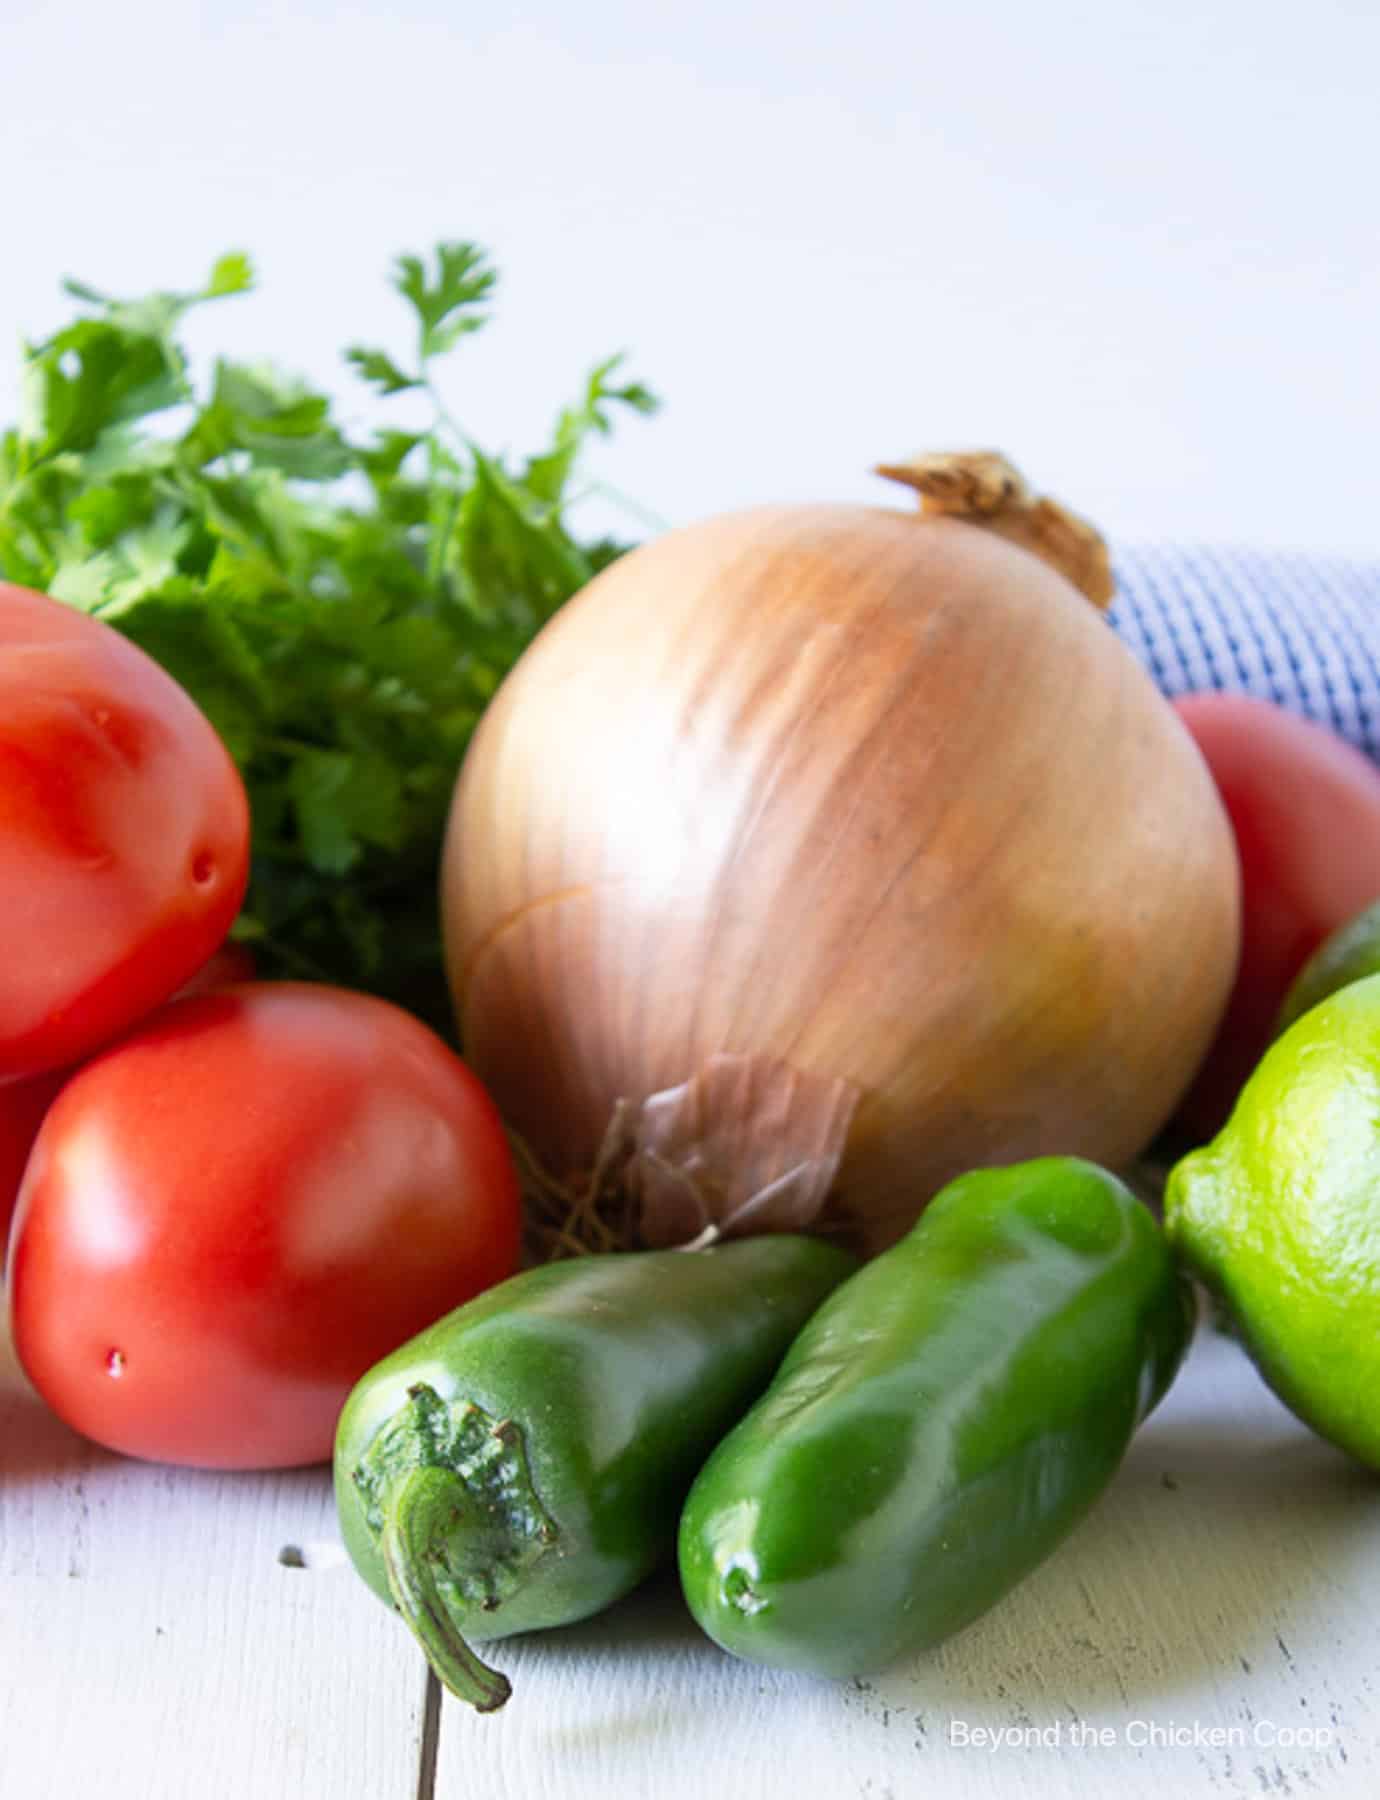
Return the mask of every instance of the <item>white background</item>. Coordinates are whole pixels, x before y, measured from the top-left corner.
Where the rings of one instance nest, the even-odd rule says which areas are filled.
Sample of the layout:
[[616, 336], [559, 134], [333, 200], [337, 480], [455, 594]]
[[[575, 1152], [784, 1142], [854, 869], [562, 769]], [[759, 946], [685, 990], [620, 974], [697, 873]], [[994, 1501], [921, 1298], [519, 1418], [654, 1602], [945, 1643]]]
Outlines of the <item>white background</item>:
[[701, 0], [672, 22], [643, 0], [532, 0], [523, 7], [399, 0], [395, 9], [331, 1], [5, 0], [0, 43], [0, 418], [14, 416], [18, 334], [45, 334], [65, 316], [55, 285], [65, 272], [120, 291], [193, 284], [222, 249], [246, 247], [261, 269], [260, 294], [213, 309], [194, 334], [198, 346], [267, 353], [349, 392], [336, 352], [352, 338], [404, 340], [384, 277], [394, 254], [451, 235], [488, 245], [505, 276], [495, 327], [460, 353], [448, 392], [470, 427], [494, 446], [526, 450], [591, 361], [618, 347], [667, 401], [660, 420], [628, 423], [600, 467], [669, 522], [765, 497], [884, 498], [869, 464], [914, 448], [996, 443], [1119, 538], [1185, 538], [1380, 553], [1380, 233], [1380, 10], [1372, 0], [1086, 0], [821, 4], [816, 0]]

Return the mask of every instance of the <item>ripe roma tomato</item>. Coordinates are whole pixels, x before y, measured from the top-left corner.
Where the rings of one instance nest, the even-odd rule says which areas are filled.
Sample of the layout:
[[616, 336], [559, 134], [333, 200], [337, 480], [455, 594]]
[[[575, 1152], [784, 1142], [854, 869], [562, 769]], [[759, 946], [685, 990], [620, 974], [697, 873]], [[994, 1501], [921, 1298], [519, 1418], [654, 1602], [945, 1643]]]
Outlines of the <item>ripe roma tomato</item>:
[[238, 773], [211, 725], [183, 690], [144, 653], [107, 626], [40, 594], [0, 583], [0, 940], [4, 946], [4, 973], [0, 983], [0, 1082], [77, 1062], [172, 994], [216, 950], [240, 906], [247, 880], [249, 837], [248, 803]]
[[1222, 1125], [1240, 1088], [1272, 1038], [1277, 1013], [1296, 974], [1324, 937], [1380, 896], [1380, 767], [1330, 730], [1264, 700], [1232, 693], [1181, 696], [1173, 704], [1207, 760], [1235, 830], [1243, 881], [1242, 951], [1236, 983], [1219, 1033], [1177, 1119], [1185, 1134], [1202, 1140]]
[[351, 1386], [377, 1359], [433, 1320], [514, 1270], [520, 1241], [517, 1175], [496, 1109], [465, 1064], [413, 1016], [380, 999], [312, 984], [263, 982], [175, 1000], [71, 1077], [49, 1110], [32, 1150], [14, 1221], [9, 1260], [9, 1309], [16, 1353], [37, 1390], [71, 1426], [111, 1448], [150, 1459], [218, 1467], [284, 1467], [328, 1458], [338, 1412]]

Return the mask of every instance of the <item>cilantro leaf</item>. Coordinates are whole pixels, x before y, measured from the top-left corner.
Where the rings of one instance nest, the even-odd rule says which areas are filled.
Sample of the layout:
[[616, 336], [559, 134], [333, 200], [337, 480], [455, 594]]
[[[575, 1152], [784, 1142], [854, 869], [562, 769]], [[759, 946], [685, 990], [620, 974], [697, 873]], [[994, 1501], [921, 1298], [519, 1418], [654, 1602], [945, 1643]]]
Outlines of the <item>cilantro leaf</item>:
[[479, 330], [488, 316], [475, 310], [491, 293], [498, 277], [478, 247], [468, 242], [440, 243], [434, 254], [434, 275], [429, 275], [422, 259], [408, 254], [397, 259], [395, 287], [411, 304], [420, 324], [420, 352], [423, 360], [446, 352], [465, 334]]
[[201, 293], [201, 298], [210, 299], [246, 292], [253, 287], [254, 278], [250, 259], [242, 252], [232, 251], [219, 258], [213, 267], [207, 282]]
[[404, 374], [383, 350], [361, 346], [351, 346], [345, 353], [347, 361], [356, 367], [365, 380], [377, 386], [382, 394], [387, 396], [421, 386], [421, 377]]
[[528, 460], [522, 478], [524, 486], [533, 494], [553, 503], [562, 499], [569, 477], [589, 439], [595, 435], [608, 436], [613, 428], [611, 408], [619, 404], [645, 416], [655, 411], [659, 402], [642, 383], [630, 382], [616, 387], [609, 379], [626, 359], [619, 353], [596, 366], [591, 372], [578, 403], [563, 409], [557, 420], [551, 448]]

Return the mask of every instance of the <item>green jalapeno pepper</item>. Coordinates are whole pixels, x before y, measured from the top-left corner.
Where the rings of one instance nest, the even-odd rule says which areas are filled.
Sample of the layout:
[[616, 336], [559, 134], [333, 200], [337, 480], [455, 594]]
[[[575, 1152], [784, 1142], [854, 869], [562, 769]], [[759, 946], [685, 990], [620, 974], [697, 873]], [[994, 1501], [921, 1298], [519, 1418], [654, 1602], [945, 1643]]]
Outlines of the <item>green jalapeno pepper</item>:
[[1137, 1426], [1174, 1378], [1192, 1332], [1191, 1297], [1151, 1213], [1111, 1174], [1075, 1158], [1046, 1158], [960, 1177], [935, 1198], [907, 1237], [839, 1287], [803, 1329], [764, 1395], [715, 1450], [691, 1489], [682, 1518], [678, 1554], [685, 1596], [697, 1621], [724, 1649], [751, 1660], [832, 1677], [859, 1676], [942, 1640], [988, 1609], [1051, 1551], [1108, 1484]]
[[477, 1658], [467, 1642], [574, 1622], [610, 1605], [673, 1552], [679, 1508], [692, 1479], [714, 1444], [764, 1388], [794, 1336], [829, 1291], [858, 1266], [855, 1257], [817, 1240], [780, 1234], [708, 1248], [591, 1256], [532, 1269], [490, 1289], [416, 1336], [366, 1374], [349, 1397], [336, 1431], [336, 1500], [346, 1547], [365, 1581], [400, 1610], [447, 1688], [485, 1711], [504, 1704], [510, 1684]]

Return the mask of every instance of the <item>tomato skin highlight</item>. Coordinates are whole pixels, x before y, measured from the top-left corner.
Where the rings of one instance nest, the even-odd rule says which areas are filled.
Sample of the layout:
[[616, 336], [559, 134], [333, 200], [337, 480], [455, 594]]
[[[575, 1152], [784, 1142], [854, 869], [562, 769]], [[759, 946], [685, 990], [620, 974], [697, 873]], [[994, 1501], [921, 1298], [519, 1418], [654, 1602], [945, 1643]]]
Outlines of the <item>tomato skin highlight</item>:
[[1198, 1141], [1214, 1135], [1225, 1121], [1238, 1093], [1271, 1041], [1280, 1006], [1296, 974], [1325, 937], [1380, 896], [1380, 767], [1334, 732], [1266, 700], [1239, 694], [1205, 693], [1181, 696], [1172, 703], [1208, 763], [1231, 821], [1241, 862], [1243, 899], [1242, 948], [1237, 977], [1219, 1033], [1176, 1116], [1180, 1131]]
[[274, 982], [233, 987], [174, 1001], [70, 1078], [44, 1120], [29, 1161], [12, 1230], [8, 1276], [11, 1328], [17, 1355], [34, 1386], [64, 1421], [107, 1447], [148, 1459], [222, 1468], [286, 1467], [329, 1459], [337, 1416], [352, 1384], [387, 1351], [517, 1267], [520, 1222], [517, 1178], [497, 1109], [466, 1065], [427, 1027], [387, 1001], [312, 984]]
[[6, 979], [0, 986], [0, 1082], [75, 1063], [165, 1000], [213, 953], [240, 907], [248, 880], [249, 814], [243, 782], [216, 732], [188, 695], [152, 659], [109, 627], [39, 593], [0, 583], [0, 938], [6, 946]]

